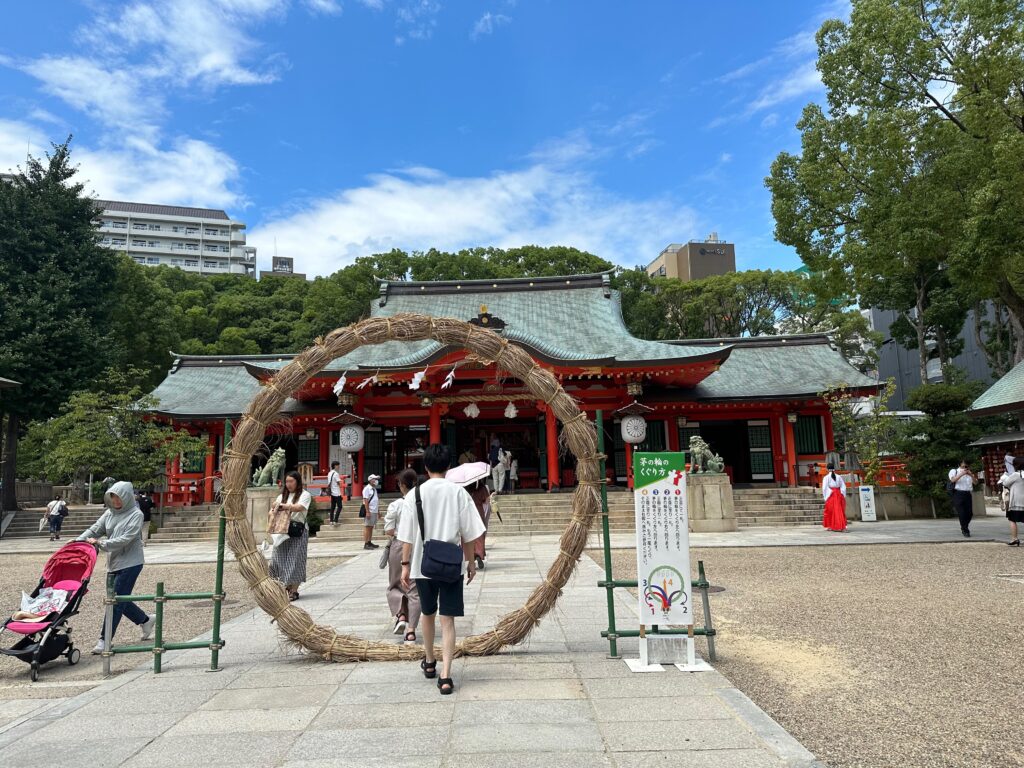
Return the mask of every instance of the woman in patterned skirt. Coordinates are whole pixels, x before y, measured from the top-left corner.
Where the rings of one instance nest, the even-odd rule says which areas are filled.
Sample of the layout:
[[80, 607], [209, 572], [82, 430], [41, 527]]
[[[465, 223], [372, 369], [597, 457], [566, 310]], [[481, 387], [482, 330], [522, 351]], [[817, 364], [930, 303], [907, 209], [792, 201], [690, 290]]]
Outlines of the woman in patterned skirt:
[[310, 493], [304, 490], [301, 477], [297, 471], [291, 471], [286, 476], [280, 499], [274, 502], [273, 509], [282, 509], [290, 513], [290, 522], [302, 524], [301, 534], [297, 536], [291, 535], [274, 549], [270, 569], [271, 577], [283, 583], [291, 601], [299, 599], [298, 587], [306, 580], [306, 569], [308, 549], [308, 528], [306, 524], [306, 517], [312, 499]]

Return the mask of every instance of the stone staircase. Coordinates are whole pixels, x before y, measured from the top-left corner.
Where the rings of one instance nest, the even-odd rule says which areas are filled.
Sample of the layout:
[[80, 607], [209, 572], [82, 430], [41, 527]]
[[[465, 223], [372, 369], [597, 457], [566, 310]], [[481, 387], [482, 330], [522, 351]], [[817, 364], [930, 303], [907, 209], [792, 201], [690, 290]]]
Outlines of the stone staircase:
[[[498, 497], [498, 506], [503, 519], [499, 521], [496, 515], [492, 514], [490, 532], [496, 535], [559, 534], [564, 530], [572, 515], [572, 491], [554, 494], [519, 494]], [[635, 528], [635, 515], [632, 492], [608, 491], [609, 523], [610, 530], [614, 532], [633, 532]], [[591, 528], [592, 534], [600, 531], [600, 518], [597, 518]]]
[[811, 525], [820, 525], [823, 513], [823, 504], [820, 491], [812, 487], [767, 487], [748, 489], [734, 489], [735, 511], [739, 527], [773, 527]]
[[[4, 533], [4, 538], [16, 539], [37, 538], [49, 539], [49, 534], [48, 526], [39, 532], [39, 522], [43, 512], [43, 507], [17, 511], [14, 518]], [[70, 507], [68, 516], [63, 521], [61, 536], [61, 541], [74, 539], [99, 518], [103, 510], [101, 506], [96, 505], [89, 507]]]
[[[188, 507], [165, 508], [162, 523], [149, 541], [156, 542], [176, 542], [200, 540], [213, 540], [217, 539], [218, 525], [217, 512], [220, 506], [213, 503]], [[160, 515], [154, 510], [154, 520], [160, 521]]]

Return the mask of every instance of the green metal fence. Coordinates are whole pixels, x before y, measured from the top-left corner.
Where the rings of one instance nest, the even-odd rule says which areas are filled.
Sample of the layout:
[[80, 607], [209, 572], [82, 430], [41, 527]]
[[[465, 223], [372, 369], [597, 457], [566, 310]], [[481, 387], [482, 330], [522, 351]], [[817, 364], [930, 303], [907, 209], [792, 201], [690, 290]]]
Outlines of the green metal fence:
[[[610, 657], [619, 658], [617, 642], [619, 638], [641, 637], [647, 635], [670, 635], [703, 636], [707, 638], [709, 657], [711, 661], [716, 661], [715, 642], [716, 631], [713, 626], [709, 595], [710, 584], [707, 580], [703, 561], [698, 561], [698, 579], [691, 581], [692, 587], [700, 593], [704, 612], [704, 627], [666, 628], [655, 626], [648, 630], [619, 630], [616, 626], [614, 589], [619, 588], [637, 588], [637, 580], [614, 580], [611, 551], [606, 482], [600, 484], [605, 579], [599, 581], [597, 586], [606, 588], [608, 617], [608, 629], [601, 632], [601, 636], [609, 640]], [[603, 426], [603, 410], [597, 410], [595, 415], [598, 443], [598, 454], [605, 456], [605, 439]], [[606, 461], [603, 457], [600, 461], [600, 478], [606, 478]]]

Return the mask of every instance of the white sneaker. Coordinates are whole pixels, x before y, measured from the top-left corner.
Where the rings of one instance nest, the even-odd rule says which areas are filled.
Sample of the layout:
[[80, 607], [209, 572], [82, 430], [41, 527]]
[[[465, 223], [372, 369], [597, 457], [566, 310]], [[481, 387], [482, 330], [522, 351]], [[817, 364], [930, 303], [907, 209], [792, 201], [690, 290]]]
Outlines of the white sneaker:
[[140, 626], [141, 634], [141, 640], [148, 640], [151, 638], [153, 630], [155, 626], [155, 616], [149, 616], [148, 620]]
[[99, 655], [105, 652], [106, 649], [104, 641], [102, 639], [98, 641], [96, 646], [92, 649], [91, 654], [95, 655]]
[[393, 634], [397, 635], [401, 635], [405, 633], [407, 622], [404, 620], [396, 618], [395, 628], [394, 626]]

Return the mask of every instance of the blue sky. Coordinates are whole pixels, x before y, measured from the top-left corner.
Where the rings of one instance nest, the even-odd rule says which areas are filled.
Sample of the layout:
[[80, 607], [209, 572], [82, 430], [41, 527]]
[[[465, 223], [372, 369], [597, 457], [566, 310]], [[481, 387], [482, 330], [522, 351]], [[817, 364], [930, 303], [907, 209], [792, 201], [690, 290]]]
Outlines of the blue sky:
[[360, 255], [390, 249], [457, 248], [476, 245], [564, 244], [585, 248], [620, 264], [646, 264], [667, 244], [705, 236], [713, 230], [737, 245], [738, 268], [792, 268], [800, 264], [792, 250], [773, 242], [770, 198], [762, 183], [776, 154], [800, 146], [794, 125], [805, 103], [824, 98], [815, 67], [814, 33], [823, 19], [848, 13], [846, 2], [724, 2], [567, 0], [138, 0], [129, 3], [65, 2], [4, 4], [0, 40], [0, 168], [6, 169], [71, 133], [88, 190], [99, 196], [148, 202], [222, 207], [245, 223], [264, 266], [276, 247], [309, 274], [328, 274]]

